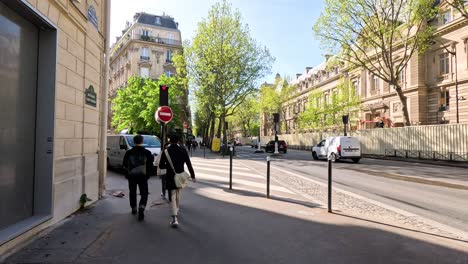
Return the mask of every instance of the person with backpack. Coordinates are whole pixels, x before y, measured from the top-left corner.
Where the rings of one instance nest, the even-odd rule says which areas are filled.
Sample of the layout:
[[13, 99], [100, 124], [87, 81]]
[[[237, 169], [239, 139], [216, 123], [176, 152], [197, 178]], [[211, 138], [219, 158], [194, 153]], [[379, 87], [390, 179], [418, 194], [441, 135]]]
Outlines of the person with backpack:
[[[154, 157], [151, 152], [143, 147], [143, 136], [137, 134], [133, 139], [135, 146], [125, 153], [123, 164], [125, 169], [127, 170], [126, 176], [129, 186], [129, 197], [131, 209], [131, 213], [134, 215], [138, 214], [138, 220], [141, 221], [144, 219], [144, 210], [145, 210], [148, 198], [148, 180], [152, 170], [153, 170], [153, 165]], [[137, 212], [137, 195], [136, 193], [137, 185], [141, 196], [139, 206]]]
[[175, 228], [178, 226], [178, 216], [180, 200], [180, 196], [181, 188], [176, 187], [175, 176], [176, 173], [182, 173], [184, 170], [184, 164], [186, 164], [189, 170], [191, 179], [195, 182], [195, 174], [187, 151], [185, 148], [178, 145], [179, 139], [177, 135], [171, 135], [169, 142], [170, 144], [167, 148], [161, 155], [159, 167], [166, 169], [166, 187], [170, 194], [171, 211], [172, 219], [170, 225]]

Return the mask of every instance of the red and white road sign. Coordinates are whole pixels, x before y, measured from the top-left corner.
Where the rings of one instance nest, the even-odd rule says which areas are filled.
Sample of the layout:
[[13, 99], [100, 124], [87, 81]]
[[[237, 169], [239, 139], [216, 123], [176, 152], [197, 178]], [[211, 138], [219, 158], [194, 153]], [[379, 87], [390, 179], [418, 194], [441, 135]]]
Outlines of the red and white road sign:
[[159, 107], [155, 114], [155, 117], [156, 121], [160, 122], [167, 123], [171, 121], [173, 117], [173, 113], [171, 108], [167, 106], [163, 106]]

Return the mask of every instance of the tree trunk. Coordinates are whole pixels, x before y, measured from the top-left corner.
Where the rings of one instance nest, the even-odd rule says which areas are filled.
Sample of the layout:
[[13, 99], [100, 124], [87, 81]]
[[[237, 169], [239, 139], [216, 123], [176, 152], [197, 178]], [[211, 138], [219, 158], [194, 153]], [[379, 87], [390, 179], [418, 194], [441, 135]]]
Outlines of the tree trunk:
[[222, 125], [223, 125], [222, 121], [223, 123], [223, 118], [221, 115], [219, 118], [219, 122], [217, 130], [216, 137], [221, 139]]
[[408, 109], [407, 104], [407, 98], [403, 93], [401, 86], [397, 85], [394, 84], [394, 88], [396, 91], [402, 105], [403, 119], [403, 124], [404, 122], [405, 126], [409, 126], [411, 125], [409, 117]]
[[209, 142], [211, 148], [212, 144], [212, 141], [215, 134], [215, 127], [216, 121], [216, 117], [217, 116], [213, 115], [211, 121], [210, 135]]

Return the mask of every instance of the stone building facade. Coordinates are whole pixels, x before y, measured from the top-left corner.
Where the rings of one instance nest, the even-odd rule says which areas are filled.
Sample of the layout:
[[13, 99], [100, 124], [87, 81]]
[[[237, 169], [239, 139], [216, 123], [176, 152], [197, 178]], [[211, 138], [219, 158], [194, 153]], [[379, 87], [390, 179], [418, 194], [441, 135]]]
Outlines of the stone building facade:
[[[182, 51], [182, 39], [178, 24], [172, 17], [165, 15], [156, 15], [145, 13], [135, 13], [133, 23], [127, 22], [126, 28], [122, 32], [122, 36], [118, 37], [116, 43], [112, 45], [110, 55], [109, 98], [115, 98], [118, 90], [126, 87], [129, 79], [133, 76], [152, 79], [156, 80], [162, 75], [172, 76], [177, 72], [172, 60], [172, 56], [176, 53]], [[187, 121], [191, 119], [190, 109], [188, 105], [188, 90], [185, 95], [178, 99], [178, 103], [183, 110], [182, 113], [175, 113], [180, 115], [181, 119]], [[114, 130], [111, 126], [112, 114], [112, 105], [109, 101], [109, 110], [108, 119], [109, 129]]]
[[173, 18], [166, 15], [161, 16], [144, 13], [136, 13], [132, 24], [127, 24], [127, 28], [122, 31], [123, 35], [119, 37], [111, 49], [110, 80], [110, 86], [109, 93], [110, 97], [114, 97], [118, 89], [126, 86], [128, 79], [133, 76], [139, 76], [145, 78], [157, 79], [164, 74], [171, 76], [176, 72], [172, 60], [172, 56], [174, 53], [182, 50], [181, 33], [178, 28], [178, 24]]
[[80, 197], [84, 194], [94, 202], [98, 200], [101, 192], [104, 188], [105, 168], [105, 146], [107, 91], [105, 55], [109, 23], [110, 1], [106, 0], [5, 0], [0, 3], [0, 80], [2, 86], [0, 100], [1, 111], [0, 138], [0, 172], [1, 176], [0, 191], [0, 256], [4, 256], [40, 231], [70, 215], [80, 208]]
[[[468, 123], [468, 20], [460, 15], [456, 10], [445, 3], [440, 5], [441, 14], [430, 24], [436, 28], [437, 37], [425, 54], [413, 55], [400, 77], [400, 82], [407, 100], [411, 125], [425, 125], [461, 123]], [[292, 84], [296, 86], [296, 93], [291, 99], [283, 103], [283, 112], [281, 110], [282, 134], [298, 133], [297, 119], [307, 106], [309, 101], [309, 94], [319, 91], [323, 93], [323, 102], [329, 100], [331, 94], [337, 86], [341, 78], [349, 80], [354, 86], [356, 94], [360, 96], [361, 102], [357, 120], [349, 125], [351, 129], [369, 129], [376, 128], [379, 121], [384, 121], [385, 127], [396, 127], [403, 126], [403, 114], [401, 108], [401, 103], [395, 91], [389, 84], [378, 78], [371, 75], [368, 71], [361, 69], [349, 70], [345, 67], [328, 69], [326, 61], [315, 67], [307, 67], [304, 73], [298, 74]], [[271, 133], [263, 133], [267, 136]]]

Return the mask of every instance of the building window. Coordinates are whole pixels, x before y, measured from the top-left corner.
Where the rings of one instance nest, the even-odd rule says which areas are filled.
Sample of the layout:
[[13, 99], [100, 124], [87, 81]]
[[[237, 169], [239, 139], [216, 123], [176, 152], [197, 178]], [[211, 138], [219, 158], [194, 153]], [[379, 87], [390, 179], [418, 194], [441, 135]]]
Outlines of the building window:
[[167, 34], [168, 42], [167, 40], [168, 44], [175, 44], [175, 39], [174, 34], [170, 33]]
[[449, 54], [446, 52], [439, 55], [439, 63], [440, 69], [439, 71], [440, 75], [448, 74], [450, 70], [450, 61]]
[[142, 29], [141, 32], [142, 36], [146, 36], [146, 37], [150, 36], [150, 31], [145, 29]]
[[168, 50], [167, 49], [166, 56], [166, 62], [172, 62], [172, 51]]
[[329, 94], [325, 94], [325, 105], [328, 105], [329, 103]]
[[144, 46], [141, 50], [141, 54], [140, 59], [145, 60], [150, 60], [149, 55], [149, 48], [145, 47]]
[[379, 78], [375, 75], [373, 75], [372, 80], [372, 85], [371, 89], [374, 90], [378, 90], [379, 88]]
[[442, 14], [441, 21], [443, 25], [450, 23], [452, 20], [451, 11], [449, 10], [447, 11]]
[[359, 94], [358, 83], [357, 81], [353, 81], [352, 86], [353, 84], [352, 90], [353, 90], [355, 95], [358, 96]]
[[339, 68], [337, 67], [335, 67], [335, 75], [338, 75], [339, 71]]
[[449, 110], [450, 102], [450, 98], [449, 91], [445, 89], [442, 89], [440, 93], [440, 105], [439, 110], [441, 111], [445, 111]]
[[140, 76], [143, 78], [149, 78], [149, 68], [145, 67], [141, 67], [140, 70]]
[[172, 77], [174, 75], [172, 71], [168, 70], [166, 72], [165, 70], [165, 75], [169, 77]]
[[404, 84], [406, 80], [406, 67], [402, 69], [398, 76], [398, 81], [400, 84]]
[[155, 17], [155, 24], [157, 25], [161, 25], [161, 18], [159, 17]]

